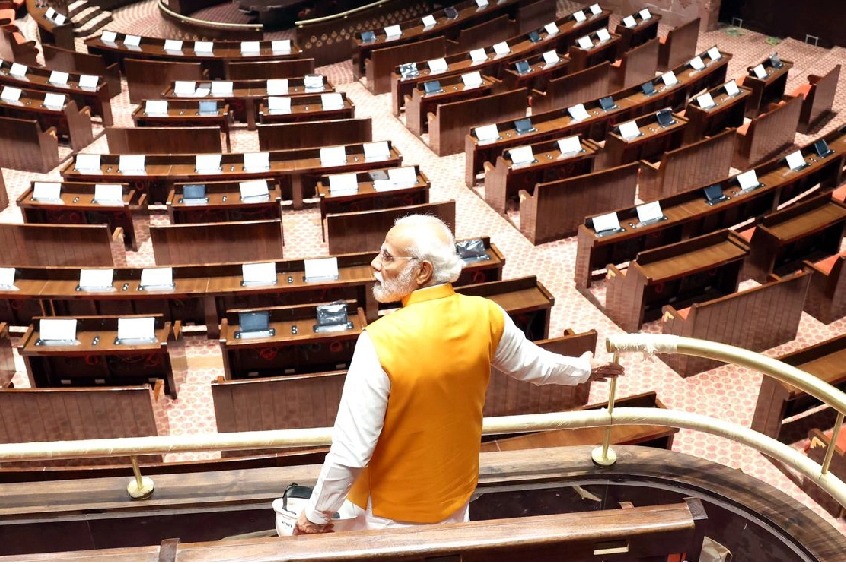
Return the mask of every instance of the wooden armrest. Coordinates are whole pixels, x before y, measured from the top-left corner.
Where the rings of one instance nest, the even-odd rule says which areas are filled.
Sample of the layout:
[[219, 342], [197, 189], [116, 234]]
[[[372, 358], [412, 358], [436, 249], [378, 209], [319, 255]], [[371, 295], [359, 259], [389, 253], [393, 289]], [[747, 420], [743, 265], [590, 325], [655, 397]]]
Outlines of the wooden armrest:
[[58, 138], [57, 131], [55, 126], [51, 127], [50, 127], [44, 132], [48, 135], [52, 136], [52, 137], [57, 139]]
[[89, 106], [83, 106], [85, 107], [81, 108], [80, 113], [90, 117], [91, 115], [91, 110]]
[[842, 255], [833, 255], [812, 263], [807, 261], [803, 261], [811, 268], [825, 275], [829, 275], [839, 259], [843, 259]]
[[804, 84], [794, 89], [790, 94], [791, 96], [796, 97], [800, 96], [806, 98], [810, 92], [811, 88], [811, 84]]
[[495, 166], [491, 163], [489, 161], [485, 161], [483, 164], [484, 171], [486, 175], [491, 171], [494, 170]]
[[115, 242], [122, 242], [124, 237], [124, 231], [122, 227], [116, 227], [112, 235], [112, 241]]
[[531, 198], [531, 196], [527, 190], [521, 189], [518, 193], [518, 198], [520, 203], [521, 203]]
[[609, 263], [606, 268], [607, 271], [606, 278], [612, 278], [619, 275], [621, 276], [625, 276], [625, 272], [619, 269], [613, 264]]
[[740, 126], [736, 128], [736, 134], [742, 136], [746, 136], [748, 132], [748, 130], [752, 122], [750, 121], [749, 121], [744, 123]]
[[172, 329], [172, 334], [174, 338], [174, 341], [178, 341], [182, 339], [183, 335], [182, 324], [182, 320], [177, 320], [173, 322]]
[[747, 242], [751, 242], [756, 226], [752, 227], [744, 230], [737, 233], [739, 236]]
[[164, 385], [164, 379], [156, 379], [153, 385], [152, 392], [154, 401], [159, 401], [163, 395]]
[[832, 198], [837, 201], [842, 202], [846, 202], [846, 184], [843, 184], [835, 189], [832, 194]]
[[690, 307], [677, 310], [671, 306], [664, 306], [662, 309], [662, 321], [666, 322], [675, 318], [686, 319], [690, 311]]
[[645, 167], [652, 170], [648, 171], [657, 173], [659, 170], [661, 161], [657, 161], [655, 164], [649, 161], [641, 159], [639, 163], [641, 167]]
[[141, 195], [138, 201], [137, 207], [140, 209], [146, 209], [148, 206], [148, 196], [146, 193]]
[[611, 63], [611, 67], [617, 68], [621, 68], [623, 61], [622, 59], [618, 59]]
[[809, 76], [808, 74], [808, 79], [809, 85], [807, 86], [813, 85], [820, 81], [823, 77], [824, 76], [811, 74]]

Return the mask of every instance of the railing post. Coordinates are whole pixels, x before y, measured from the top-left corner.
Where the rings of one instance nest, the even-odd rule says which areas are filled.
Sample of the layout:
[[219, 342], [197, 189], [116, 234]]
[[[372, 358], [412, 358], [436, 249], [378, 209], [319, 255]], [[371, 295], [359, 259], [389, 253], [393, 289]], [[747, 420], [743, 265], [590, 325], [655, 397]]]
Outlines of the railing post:
[[128, 484], [127, 489], [130, 496], [133, 500], [141, 500], [151, 498], [154, 488], [154, 483], [152, 479], [147, 477], [142, 477], [137, 456], [132, 456], [131, 459], [134, 475], [134, 479]]
[[841, 429], [844, 418], [844, 413], [838, 412], [835, 425], [833, 429], [831, 438], [829, 442], [821, 469], [821, 475], [825, 475], [828, 471], [836, 446], [839, 433]]
[[[597, 464], [603, 466], [608, 466], [613, 465], [616, 461], [616, 454], [614, 450], [609, 447], [611, 438], [612, 426], [610, 420], [606, 429], [603, 444], [593, 449], [591, 456], [593, 461]], [[608, 409], [609, 420], [613, 417], [613, 411], [616, 392], [617, 376], [610, 378]], [[619, 352], [615, 351], [613, 354], [613, 363], [619, 363]]]

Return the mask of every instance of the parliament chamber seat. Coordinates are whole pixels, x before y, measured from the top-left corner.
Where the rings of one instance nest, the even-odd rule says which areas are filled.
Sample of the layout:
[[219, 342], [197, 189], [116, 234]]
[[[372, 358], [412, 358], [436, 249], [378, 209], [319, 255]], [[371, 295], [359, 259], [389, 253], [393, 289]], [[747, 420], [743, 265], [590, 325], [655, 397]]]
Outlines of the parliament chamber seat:
[[808, 82], [791, 92], [791, 96], [801, 96], [803, 100], [799, 123], [799, 132], [806, 134], [819, 127], [825, 118], [830, 116], [840, 74], [841, 65], [838, 64], [824, 75], [808, 75]]

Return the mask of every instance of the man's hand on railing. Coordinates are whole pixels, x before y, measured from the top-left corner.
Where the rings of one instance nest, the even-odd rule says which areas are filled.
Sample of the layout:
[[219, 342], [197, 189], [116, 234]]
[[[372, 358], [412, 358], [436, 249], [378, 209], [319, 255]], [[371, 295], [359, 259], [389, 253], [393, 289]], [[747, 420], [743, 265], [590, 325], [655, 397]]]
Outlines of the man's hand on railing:
[[625, 371], [622, 365], [613, 362], [609, 363], [604, 363], [593, 360], [591, 362], [592, 367], [591, 374], [587, 381], [604, 381], [609, 378], [623, 375]]
[[305, 516], [305, 512], [302, 512], [299, 516], [296, 524], [294, 528], [293, 535], [330, 533], [334, 531], [334, 526], [332, 522], [324, 524], [317, 524], [312, 522]]

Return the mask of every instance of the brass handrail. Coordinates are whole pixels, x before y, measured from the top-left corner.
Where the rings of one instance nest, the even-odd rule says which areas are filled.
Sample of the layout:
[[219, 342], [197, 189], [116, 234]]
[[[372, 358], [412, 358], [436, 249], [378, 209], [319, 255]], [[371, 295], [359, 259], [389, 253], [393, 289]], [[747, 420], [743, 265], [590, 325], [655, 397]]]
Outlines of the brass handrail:
[[370, 9], [393, 1], [394, 0], [377, 0], [377, 1], [342, 12], [325, 16], [296, 21], [294, 25], [298, 28], [319, 23], [327, 22], [338, 19], [344, 19], [356, 13]]

